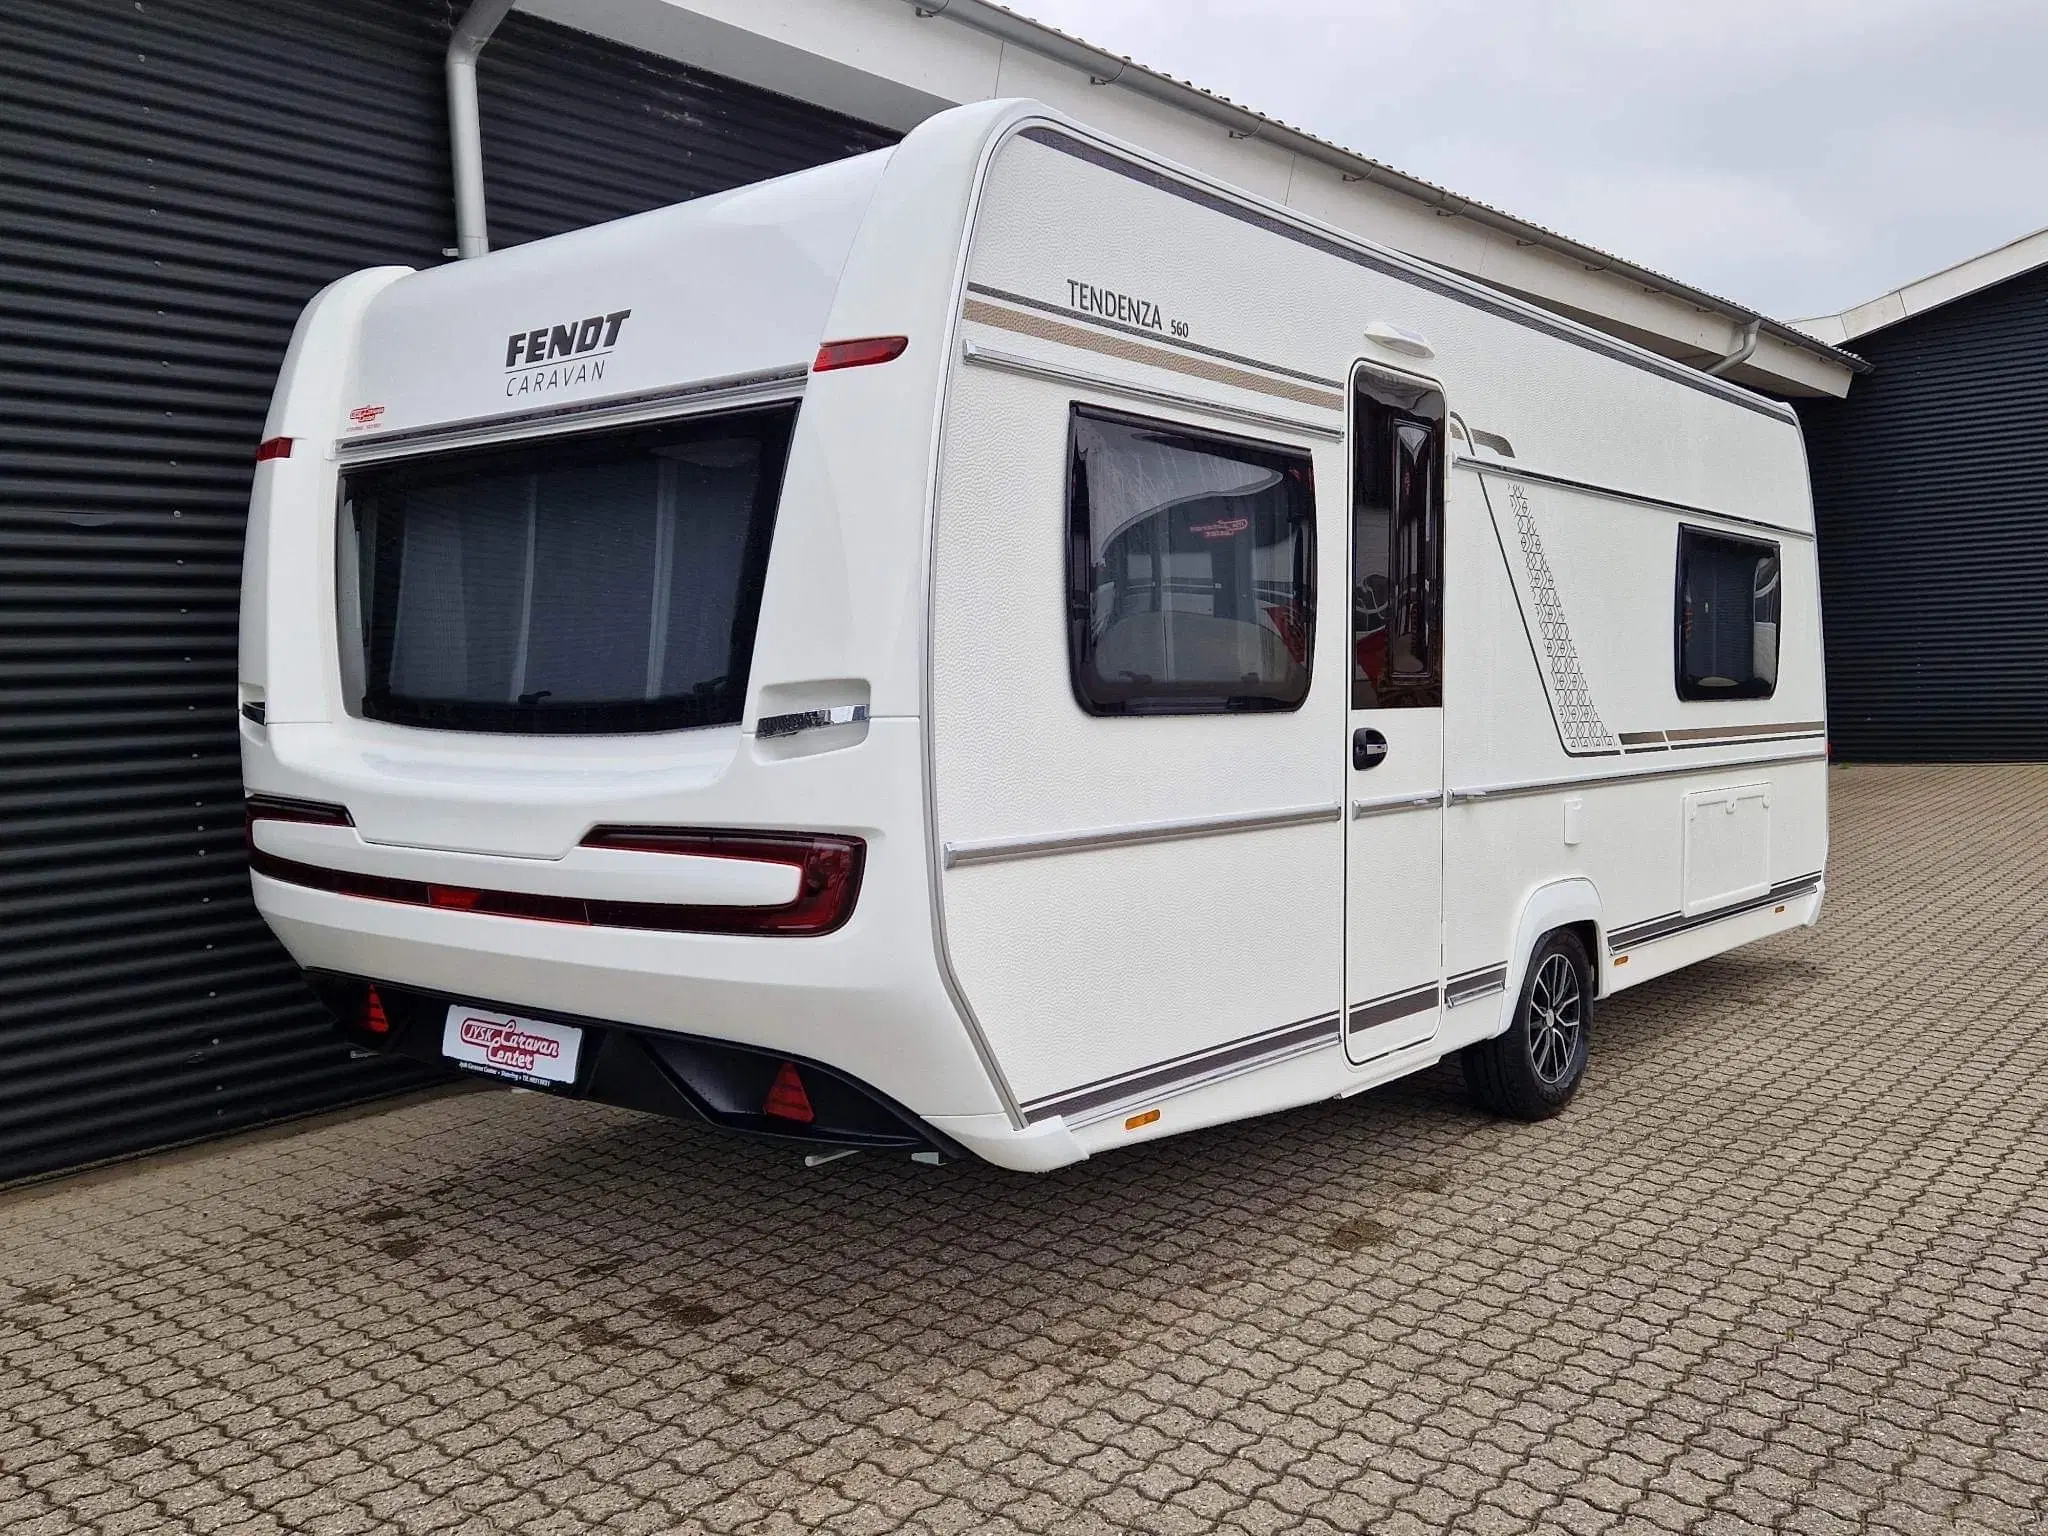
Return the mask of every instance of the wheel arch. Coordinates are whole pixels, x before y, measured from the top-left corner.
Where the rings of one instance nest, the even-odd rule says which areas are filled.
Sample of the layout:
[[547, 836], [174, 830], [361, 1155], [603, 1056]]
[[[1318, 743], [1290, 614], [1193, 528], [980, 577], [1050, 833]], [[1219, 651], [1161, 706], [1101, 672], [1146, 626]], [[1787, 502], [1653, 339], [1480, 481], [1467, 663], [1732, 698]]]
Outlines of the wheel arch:
[[1500, 1010], [1491, 1035], [1501, 1034], [1511, 1027], [1531, 956], [1545, 935], [1563, 927], [1576, 930], [1585, 944], [1593, 970], [1594, 997], [1605, 995], [1607, 981], [1603, 937], [1605, 930], [1598, 890], [1589, 878], [1576, 876], [1543, 883], [1529, 892], [1523, 902], [1509, 952]]

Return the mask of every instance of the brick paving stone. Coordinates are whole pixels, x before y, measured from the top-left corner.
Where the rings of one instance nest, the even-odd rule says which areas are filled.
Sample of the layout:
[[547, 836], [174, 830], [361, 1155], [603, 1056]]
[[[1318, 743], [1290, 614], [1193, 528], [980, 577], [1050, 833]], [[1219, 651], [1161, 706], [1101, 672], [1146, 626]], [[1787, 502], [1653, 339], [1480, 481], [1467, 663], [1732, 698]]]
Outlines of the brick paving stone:
[[[2048, 1536], [2048, 767], [1854, 767], [1836, 772], [1829, 902], [1823, 923], [1623, 993], [1600, 1008], [1587, 1087], [1568, 1115], [1537, 1127], [1493, 1121], [1466, 1108], [1449, 1066], [1364, 1097], [1140, 1147], [1044, 1177], [853, 1158], [806, 1173], [785, 1153], [603, 1108], [498, 1091], [466, 1092], [0, 1196], [0, 1529], [13, 1536], [155, 1533], [883, 1533], [1552, 1533], [1730, 1536], [1759, 1531]], [[1390, 1235], [1350, 1252], [1329, 1235], [1365, 1217]]]

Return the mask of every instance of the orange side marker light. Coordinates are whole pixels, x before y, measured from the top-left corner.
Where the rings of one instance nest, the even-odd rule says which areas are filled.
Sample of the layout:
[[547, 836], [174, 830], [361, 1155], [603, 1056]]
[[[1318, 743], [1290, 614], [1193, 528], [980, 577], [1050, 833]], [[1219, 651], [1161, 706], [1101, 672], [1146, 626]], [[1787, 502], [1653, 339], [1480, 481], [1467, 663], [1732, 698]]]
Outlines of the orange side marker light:
[[1161, 1113], [1160, 1109], [1155, 1108], [1130, 1117], [1126, 1121], [1126, 1131], [1133, 1131], [1155, 1123], [1160, 1119]]

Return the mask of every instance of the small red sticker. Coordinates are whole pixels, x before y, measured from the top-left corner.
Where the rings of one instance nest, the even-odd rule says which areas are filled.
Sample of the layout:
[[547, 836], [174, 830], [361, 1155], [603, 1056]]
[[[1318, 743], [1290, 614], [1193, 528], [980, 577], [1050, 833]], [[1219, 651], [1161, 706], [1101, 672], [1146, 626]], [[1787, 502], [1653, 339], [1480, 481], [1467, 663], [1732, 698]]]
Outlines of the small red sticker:
[[348, 413], [350, 421], [357, 426], [367, 426], [375, 423], [382, 415], [386, 408], [383, 404], [357, 406]]

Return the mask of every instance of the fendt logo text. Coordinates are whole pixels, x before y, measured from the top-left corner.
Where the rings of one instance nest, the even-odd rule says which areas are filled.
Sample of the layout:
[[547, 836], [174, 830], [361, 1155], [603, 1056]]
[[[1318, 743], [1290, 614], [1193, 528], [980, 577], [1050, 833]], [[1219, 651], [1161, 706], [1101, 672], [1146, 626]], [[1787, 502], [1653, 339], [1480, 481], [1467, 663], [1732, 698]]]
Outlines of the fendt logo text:
[[607, 355], [617, 344], [621, 329], [633, 311], [625, 309], [507, 335], [505, 357], [506, 380], [505, 393], [508, 398], [557, 390], [603, 379]]

